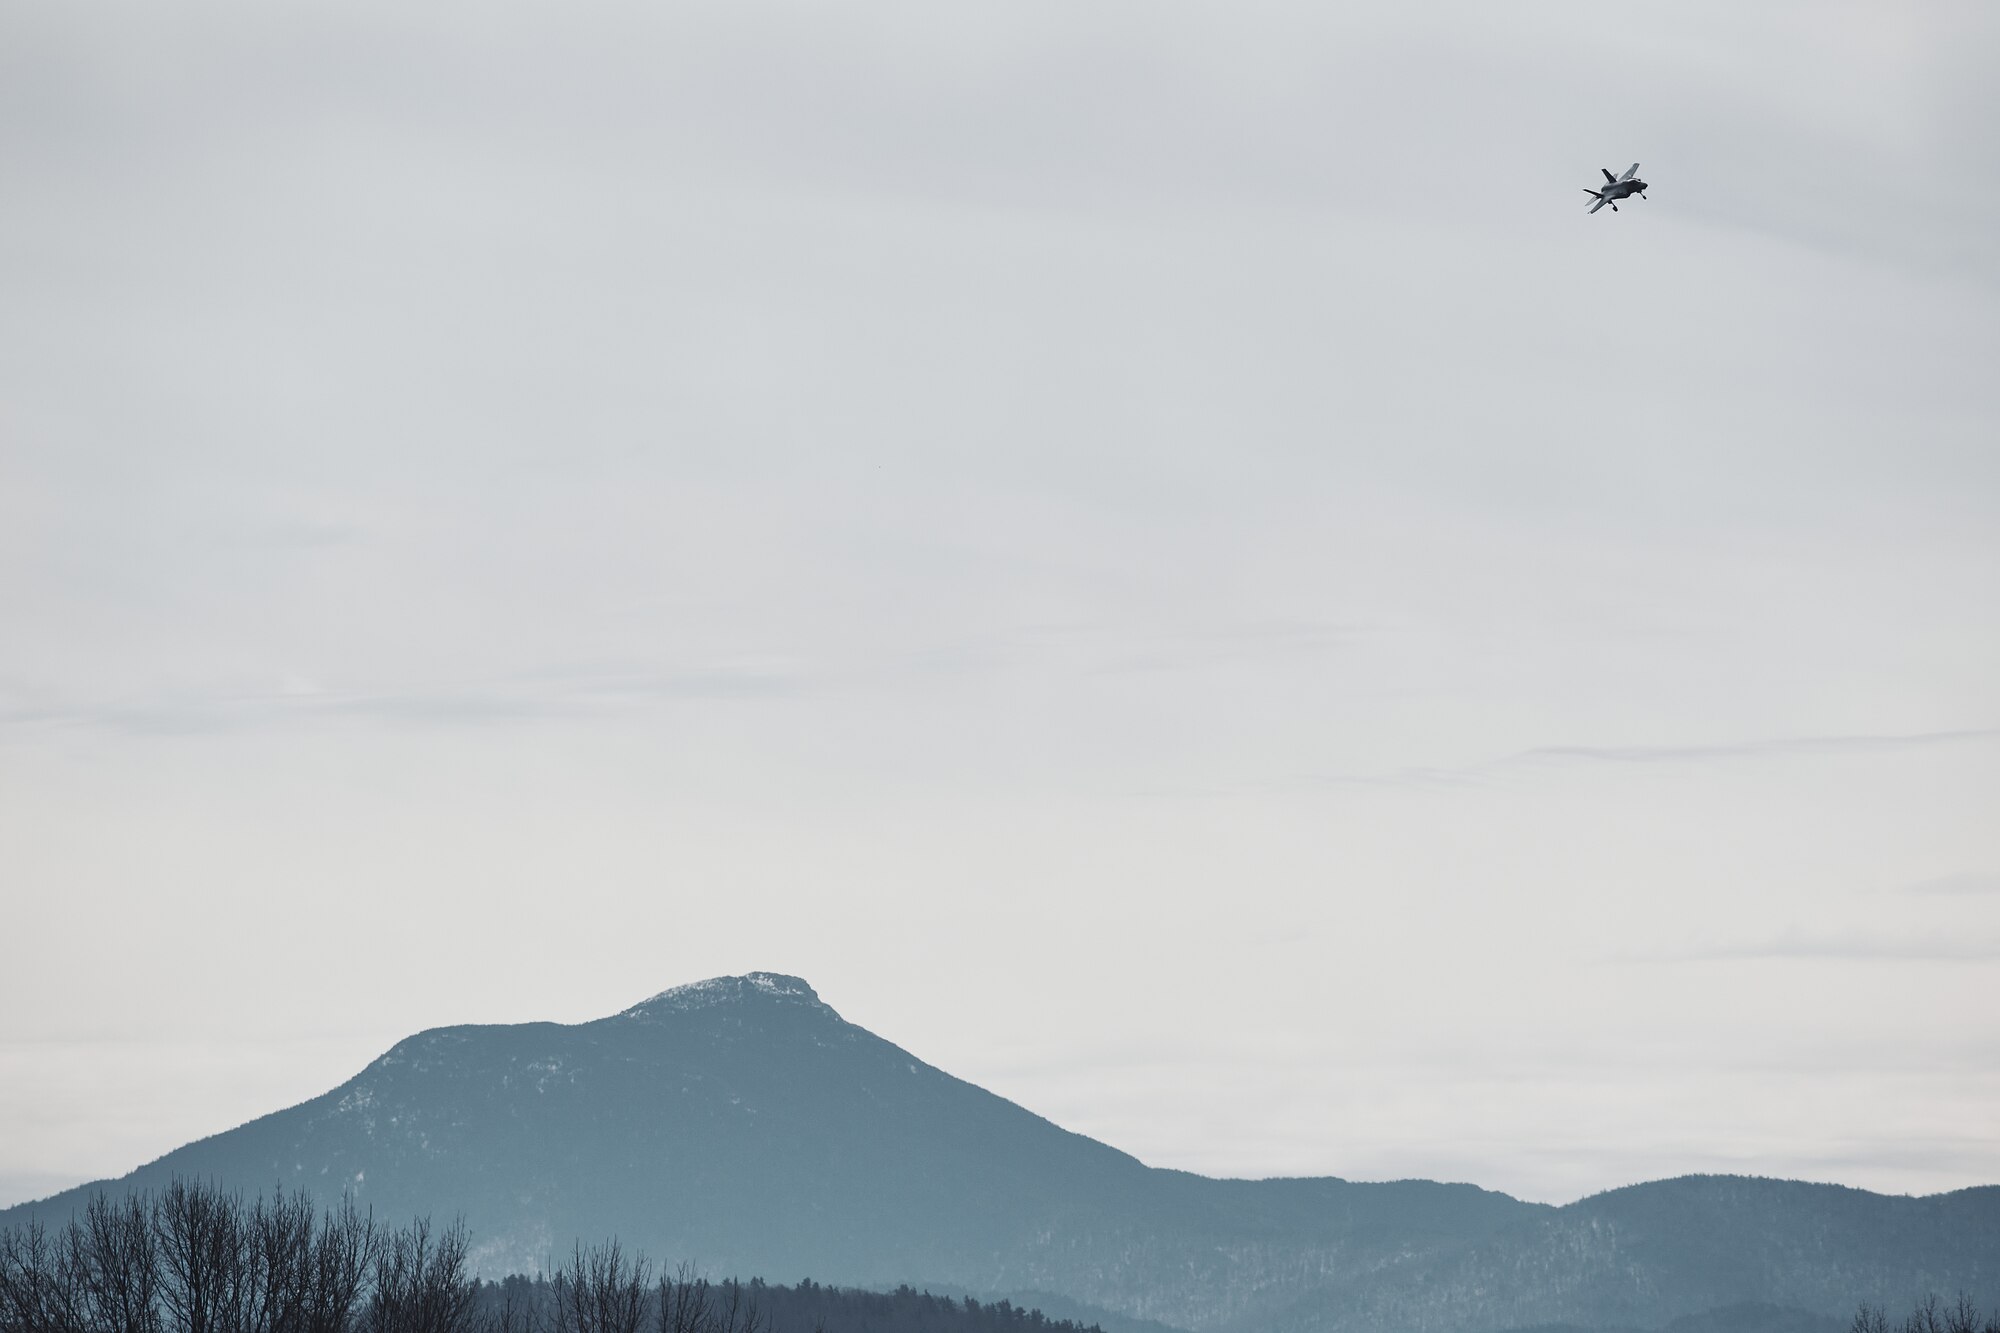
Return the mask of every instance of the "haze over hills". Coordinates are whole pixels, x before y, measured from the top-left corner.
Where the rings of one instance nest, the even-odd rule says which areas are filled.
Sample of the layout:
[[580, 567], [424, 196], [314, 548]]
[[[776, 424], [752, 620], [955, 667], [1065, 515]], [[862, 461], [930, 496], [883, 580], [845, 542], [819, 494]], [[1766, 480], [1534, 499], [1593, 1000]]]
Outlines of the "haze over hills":
[[1916, 1199], [1776, 1180], [1698, 1176], [1629, 1187], [1556, 1209], [1467, 1185], [1322, 1179], [1220, 1180], [1152, 1167], [943, 1072], [843, 1019], [798, 978], [754, 972], [682, 986], [593, 1023], [447, 1027], [410, 1037], [324, 1096], [181, 1148], [121, 1179], [0, 1212], [0, 1225], [67, 1217], [92, 1191], [154, 1189], [177, 1176], [210, 1178], [253, 1193], [280, 1185], [333, 1197], [345, 1190], [384, 1218], [463, 1214], [485, 1272], [542, 1270], [574, 1241], [616, 1235], [629, 1247], [720, 1273], [883, 1285], [916, 1280], [979, 1292], [1048, 1293], [1091, 1309], [1197, 1330], [1498, 1329], [1546, 1325], [1651, 1327], [1716, 1310], [1714, 1327], [1757, 1327], [1739, 1312], [1763, 1301], [1788, 1328], [1846, 1315], [1860, 1298], [1895, 1306], [1929, 1290], [2000, 1294], [2000, 1187]]

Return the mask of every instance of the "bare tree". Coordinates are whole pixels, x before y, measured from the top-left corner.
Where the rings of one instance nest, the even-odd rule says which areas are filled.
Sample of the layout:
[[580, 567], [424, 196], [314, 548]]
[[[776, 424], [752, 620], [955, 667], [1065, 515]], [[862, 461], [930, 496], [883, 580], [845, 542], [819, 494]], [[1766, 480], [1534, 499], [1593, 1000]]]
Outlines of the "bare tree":
[[93, 1333], [158, 1333], [160, 1327], [157, 1282], [159, 1268], [148, 1202], [143, 1196], [130, 1196], [116, 1204], [101, 1193], [92, 1198], [81, 1221], [73, 1218], [64, 1231], [63, 1262], [69, 1269], [78, 1296], [77, 1309], [82, 1327]]
[[161, 1262], [160, 1293], [169, 1320], [177, 1333], [242, 1333], [248, 1282], [248, 1268], [241, 1199], [213, 1184], [176, 1180], [163, 1191], [153, 1209], [156, 1239]]
[[[36, 1223], [0, 1231], [0, 1333], [471, 1333], [474, 1293], [462, 1223], [436, 1234], [426, 1220], [386, 1237], [349, 1199], [320, 1215], [308, 1195], [279, 1193], [251, 1204], [209, 1182], [177, 1180], [157, 1195], [99, 1196], [58, 1231]], [[534, 1333], [526, 1316], [511, 1319], [492, 1333]]]
[[1880, 1307], [1870, 1305], [1864, 1302], [1859, 1306], [1851, 1323], [1849, 1333], [1891, 1333], [1886, 1311]]
[[671, 1276], [664, 1275], [660, 1278], [656, 1315], [657, 1333], [707, 1333], [711, 1317], [711, 1287], [707, 1279], [697, 1276], [691, 1264], [683, 1262]]
[[1943, 1322], [1945, 1333], [2000, 1333], [2000, 1310], [1989, 1320], [1982, 1319], [1980, 1310], [1967, 1293], [1961, 1291], [1954, 1304], [1944, 1311]]
[[359, 1214], [350, 1196], [343, 1196], [340, 1206], [324, 1214], [312, 1249], [310, 1277], [302, 1324], [303, 1333], [348, 1333], [361, 1303], [361, 1295], [379, 1251], [380, 1240], [371, 1214]]
[[1940, 1300], [1933, 1292], [1919, 1302], [1904, 1322], [1902, 1333], [1944, 1333]]
[[[1985, 1317], [1969, 1294], [1961, 1292], [1953, 1304], [1946, 1306], [1934, 1292], [1921, 1300], [1899, 1326], [1894, 1326], [1893, 1333], [2000, 1333], [2000, 1311]], [[1891, 1333], [1892, 1328], [1883, 1309], [1864, 1304], [1859, 1307], [1849, 1333]]]
[[642, 1256], [626, 1257], [619, 1242], [614, 1239], [586, 1251], [578, 1244], [570, 1260], [560, 1267], [552, 1279], [552, 1333], [637, 1333], [645, 1320], [649, 1299], [650, 1263]]
[[80, 1333], [76, 1293], [69, 1288], [70, 1270], [62, 1260], [60, 1244], [51, 1238], [41, 1223], [35, 1221], [24, 1228], [0, 1233], [0, 1329], [8, 1333]]
[[477, 1286], [469, 1271], [467, 1239], [462, 1219], [434, 1236], [429, 1219], [421, 1218], [406, 1229], [391, 1233], [377, 1251], [374, 1266], [374, 1289], [365, 1314], [366, 1333], [468, 1333]]
[[718, 1315], [712, 1326], [712, 1333], [768, 1333], [757, 1298], [755, 1285], [747, 1285], [738, 1279], [732, 1278], [723, 1283]]
[[302, 1193], [287, 1198], [280, 1188], [269, 1203], [257, 1198], [244, 1221], [243, 1240], [246, 1263], [246, 1274], [243, 1333], [303, 1333], [311, 1296], [316, 1218], [312, 1202]]

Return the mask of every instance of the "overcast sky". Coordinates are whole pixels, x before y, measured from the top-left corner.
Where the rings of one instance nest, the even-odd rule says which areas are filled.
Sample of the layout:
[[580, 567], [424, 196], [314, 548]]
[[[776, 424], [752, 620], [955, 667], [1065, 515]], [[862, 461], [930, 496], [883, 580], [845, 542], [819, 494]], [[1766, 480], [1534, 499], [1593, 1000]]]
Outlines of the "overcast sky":
[[[1923, 1193], [2000, 1179], [2000, 10], [1993, 5], [1108, 3], [118, 4], [2, 2], [0, 40], [0, 1204], [108, 1174], [335, 1085], [404, 1034], [441, 1023], [592, 1019], [675, 983], [758, 967], [802, 974], [842, 1013], [941, 1066], [1154, 1163], [1216, 1173], [1461, 1178], [1545, 1201], [1685, 1171], [1748, 1171]], [[1588, 217], [1582, 188], [1638, 159], [1652, 199]]]

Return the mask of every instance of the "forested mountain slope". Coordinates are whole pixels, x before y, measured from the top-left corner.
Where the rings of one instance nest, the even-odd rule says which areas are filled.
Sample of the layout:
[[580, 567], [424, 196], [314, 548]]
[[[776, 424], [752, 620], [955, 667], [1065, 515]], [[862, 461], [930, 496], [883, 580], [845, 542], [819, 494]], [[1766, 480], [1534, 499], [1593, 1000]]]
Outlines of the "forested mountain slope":
[[[1325, 1179], [1219, 1180], [1152, 1168], [941, 1071], [840, 1017], [798, 978], [758, 973], [683, 986], [594, 1023], [450, 1027], [410, 1037], [328, 1094], [180, 1149], [103, 1189], [156, 1189], [176, 1177], [213, 1179], [253, 1193], [277, 1187], [353, 1197], [384, 1219], [464, 1216], [482, 1269], [491, 1274], [545, 1269], [576, 1240], [613, 1236], [663, 1262], [693, 1261], [709, 1272], [880, 1286], [918, 1280], [986, 1292], [1040, 1292], [1188, 1329], [1496, 1329], [1551, 1322], [1657, 1324], [1718, 1305], [1761, 1300], [1837, 1314], [1863, 1296], [1895, 1305], [1927, 1286], [1987, 1290], [2000, 1249], [2000, 1190], [1913, 1201], [1783, 1182], [1693, 1178], [1634, 1187], [1556, 1210], [1465, 1185]], [[0, 1214], [0, 1224], [68, 1215], [87, 1194], [83, 1189]]]

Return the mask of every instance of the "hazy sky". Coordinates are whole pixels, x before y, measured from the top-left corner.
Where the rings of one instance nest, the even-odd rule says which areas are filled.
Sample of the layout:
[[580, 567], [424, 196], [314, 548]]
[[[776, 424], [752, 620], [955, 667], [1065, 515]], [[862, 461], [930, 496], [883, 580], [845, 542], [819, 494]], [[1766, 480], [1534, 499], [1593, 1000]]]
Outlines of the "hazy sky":
[[[403, 1034], [442, 1023], [595, 1018], [677, 982], [760, 967], [802, 974], [842, 1013], [953, 1072], [1153, 1162], [1215, 1173], [1464, 1178], [1541, 1200], [1684, 1171], [1749, 1171], [1920, 1192], [2000, 1181], [2000, 16], [1995, 5], [1103, 3], [1, 4], [0, 38], [0, 1203], [106, 1174], [335, 1085]], [[1588, 217], [1582, 187], [1638, 159], [1653, 198]]]

